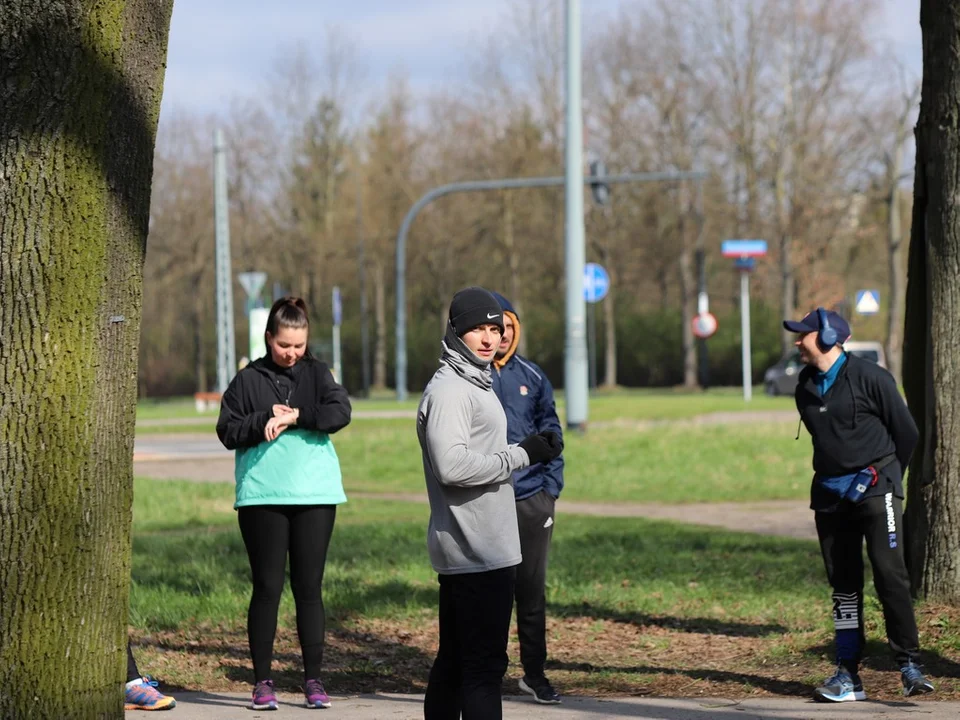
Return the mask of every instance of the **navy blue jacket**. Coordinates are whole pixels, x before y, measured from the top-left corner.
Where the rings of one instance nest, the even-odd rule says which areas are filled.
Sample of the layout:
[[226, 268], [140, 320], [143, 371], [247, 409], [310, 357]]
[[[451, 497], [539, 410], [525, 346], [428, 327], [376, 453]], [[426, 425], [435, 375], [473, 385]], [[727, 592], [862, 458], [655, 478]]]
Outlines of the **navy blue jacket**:
[[[493, 387], [506, 413], [508, 442], [512, 444], [517, 443], [532, 434], [550, 430], [562, 435], [562, 428], [556, 412], [553, 388], [543, 371], [535, 364], [518, 355], [514, 354], [501, 369], [492, 368]], [[555, 498], [559, 497], [563, 487], [563, 473], [564, 461], [562, 455], [545, 464], [539, 463], [515, 472], [513, 478], [516, 499], [521, 500], [534, 495], [544, 489]]]
[[[513, 341], [509, 350], [492, 364], [493, 388], [506, 413], [508, 442], [512, 444], [518, 443], [530, 435], [546, 431], [553, 431], [562, 436], [562, 429], [556, 412], [553, 389], [544, 372], [535, 364], [516, 354], [521, 330], [519, 318], [511, 303], [499, 293], [493, 292], [506, 316], [513, 321], [515, 329]], [[538, 463], [513, 474], [515, 496], [517, 500], [525, 499], [545, 490], [556, 499], [563, 489], [563, 455], [546, 464]]]

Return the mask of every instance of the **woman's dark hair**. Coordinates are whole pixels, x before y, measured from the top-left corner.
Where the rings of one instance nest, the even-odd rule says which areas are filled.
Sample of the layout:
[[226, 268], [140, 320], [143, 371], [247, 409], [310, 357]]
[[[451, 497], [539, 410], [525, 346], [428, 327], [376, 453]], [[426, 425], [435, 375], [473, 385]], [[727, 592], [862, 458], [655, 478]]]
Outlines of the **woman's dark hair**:
[[[299, 329], [304, 328], [309, 329], [309, 322], [305, 301], [298, 297], [288, 296], [276, 300], [270, 310], [266, 324], [265, 343], [267, 342], [267, 334], [275, 338], [281, 328]], [[305, 354], [310, 357], [309, 348]]]

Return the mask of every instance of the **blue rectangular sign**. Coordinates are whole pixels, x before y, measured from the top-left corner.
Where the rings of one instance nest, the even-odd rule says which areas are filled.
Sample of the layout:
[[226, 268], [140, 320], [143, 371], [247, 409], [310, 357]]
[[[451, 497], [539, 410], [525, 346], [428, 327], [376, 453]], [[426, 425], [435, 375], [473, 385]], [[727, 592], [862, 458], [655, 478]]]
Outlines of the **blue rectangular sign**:
[[752, 257], [767, 255], [767, 242], [764, 240], [727, 240], [722, 242], [721, 249], [722, 255], [726, 257]]

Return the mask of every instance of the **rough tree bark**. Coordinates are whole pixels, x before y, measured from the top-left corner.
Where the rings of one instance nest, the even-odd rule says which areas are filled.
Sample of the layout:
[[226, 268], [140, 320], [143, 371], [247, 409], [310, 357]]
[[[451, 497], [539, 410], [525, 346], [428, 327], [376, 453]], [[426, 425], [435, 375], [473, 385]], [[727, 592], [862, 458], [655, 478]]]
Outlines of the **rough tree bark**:
[[915, 197], [909, 254], [907, 299], [904, 340], [904, 385], [911, 410], [921, 430], [921, 441], [911, 463], [907, 511], [907, 553], [914, 590], [922, 596], [955, 604], [960, 602], [960, 329], [956, 323], [960, 313], [960, 123], [960, 4], [921, 0], [920, 12], [923, 43], [923, 79], [920, 112], [916, 130], [917, 157], [915, 179]]
[[173, 0], [12, 0], [0, 9], [0, 688], [0, 718], [123, 717], [122, 693], [130, 564], [132, 474], [142, 271], [148, 224], [153, 154]]

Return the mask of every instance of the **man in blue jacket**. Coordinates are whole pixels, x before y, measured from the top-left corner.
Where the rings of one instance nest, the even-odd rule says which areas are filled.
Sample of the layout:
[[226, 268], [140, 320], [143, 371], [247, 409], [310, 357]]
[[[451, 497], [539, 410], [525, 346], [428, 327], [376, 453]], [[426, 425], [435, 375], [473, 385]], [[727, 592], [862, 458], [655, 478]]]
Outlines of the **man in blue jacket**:
[[[513, 474], [522, 559], [517, 569], [515, 592], [521, 660], [525, 673], [518, 686], [541, 704], [558, 704], [561, 698], [545, 676], [546, 649], [545, 590], [547, 562], [554, 524], [555, 504], [563, 487], [563, 456], [544, 463], [536, 463]], [[504, 329], [494, 363], [493, 388], [506, 412], [508, 443], [516, 443], [533, 434], [549, 431], [561, 434], [562, 429], [556, 412], [552, 385], [539, 367], [516, 353], [520, 335], [520, 322], [512, 304], [501, 295], [494, 293], [504, 312]]]

